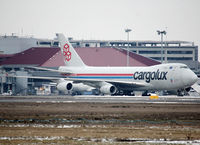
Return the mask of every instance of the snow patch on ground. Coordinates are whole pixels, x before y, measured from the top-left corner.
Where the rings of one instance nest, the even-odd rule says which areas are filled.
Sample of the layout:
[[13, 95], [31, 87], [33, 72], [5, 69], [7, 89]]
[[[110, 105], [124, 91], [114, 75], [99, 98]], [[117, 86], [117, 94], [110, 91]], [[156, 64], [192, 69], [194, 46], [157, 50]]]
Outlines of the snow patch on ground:
[[9, 141], [16, 140], [37, 140], [42, 141], [57, 140], [62, 140], [65, 138], [61, 136], [46, 137], [41, 137], [37, 136], [31, 137], [27, 137], [21, 136], [23, 137], [0, 137], [0, 140], [11, 140]]
[[55, 136], [47, 137], [35, 136], [31, 137], [25, 136], [21, 136], [23, 137], [0, 137], [0, 140], [10, 140], [8, 141], [17, 140], [35, 140], [42, 141], [65, 140], [69, 140], [81, 141], [94, 142], [111, 143], [138, 143], [155, 144], [180, 144], [187, 145], [185, 144], [194, 145], [198, 145], [200, 144], [200, 140], [177, 140], [161, 139], [157, 139], [139, 138], [86, 138], [82, 137], [78, 138], [69, 138], [61, 136]]

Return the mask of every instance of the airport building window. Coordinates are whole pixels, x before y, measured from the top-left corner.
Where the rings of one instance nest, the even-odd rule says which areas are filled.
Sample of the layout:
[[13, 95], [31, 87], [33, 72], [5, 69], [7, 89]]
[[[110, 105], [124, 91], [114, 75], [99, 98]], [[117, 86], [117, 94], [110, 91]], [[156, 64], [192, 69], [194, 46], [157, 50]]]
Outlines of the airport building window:
[[51, 45], [51, 42], [47, 42], [43, 41], [38, 43], [41, 45]]
[[[138, 52], [140, 53], [138, 54], [161, 54], [161, 51], [155, 51], [157, 50], [153, 51], [143, 50]], [[163, 50], [163, 55], [165, 53]]]
[[179, 61], [192, 60], [194, 59], [191, 57], [168, 57], [167, 60], [170, 60], [177, 61], [175, 60]]
[[131, 50], [131, 52], [137, 53], [137, 51], [135, 50]]
[[90, 47], [90, 44], [86, 43], [88, 44], [85, 44], [85, 47]]
[[167, 51], [167, 54], [193, 54], [193, 51]]
[[160, 61], [161, 59], [161, 57], [151, 57], [152, 59]]
[[58, 46], [59, 42], [55, 42], [54, 41], [53, 46]]

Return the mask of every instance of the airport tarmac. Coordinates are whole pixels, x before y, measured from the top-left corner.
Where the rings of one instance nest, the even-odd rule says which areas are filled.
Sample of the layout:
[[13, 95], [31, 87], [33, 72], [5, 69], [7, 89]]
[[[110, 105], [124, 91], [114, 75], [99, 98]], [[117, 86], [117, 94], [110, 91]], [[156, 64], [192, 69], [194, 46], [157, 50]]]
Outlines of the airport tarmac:
[[0, 144], [100, 144], [142, 144], [200, 144], [200, 96], [186, 96], [182, 97], [172, 96], [161, 96], [157, 99], [152, 99], [148, 96], [141, 97], [139, 96], [0, 96]]
[[158, 98], [150, 98], [150, 96], [99, 96], [87, 95], [73, 96], [69, 96], [65, 95], [67, 96], [1, 96], [0, 98], [0, 102], [26, 102], [45, 103], [65, 103], [69, 102], [69, 103], [73, 102], [82, 103], [80, 102], [93, 103], [91, 102], [96, 103], [185, 103], [196, 104], [200, 103], [200, 96], [158, 96]]

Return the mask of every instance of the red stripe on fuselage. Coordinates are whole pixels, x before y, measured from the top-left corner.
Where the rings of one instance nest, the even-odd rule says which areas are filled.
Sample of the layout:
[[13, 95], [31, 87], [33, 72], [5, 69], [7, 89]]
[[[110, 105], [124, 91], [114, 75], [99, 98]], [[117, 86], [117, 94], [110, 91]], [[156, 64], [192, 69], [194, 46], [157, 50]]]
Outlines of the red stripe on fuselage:
[[134, 74], [77, 74], [77, 76], [132, 76]]
[[70, 76], [133, 76], [133, 74], [63, 74], [61, 75]]

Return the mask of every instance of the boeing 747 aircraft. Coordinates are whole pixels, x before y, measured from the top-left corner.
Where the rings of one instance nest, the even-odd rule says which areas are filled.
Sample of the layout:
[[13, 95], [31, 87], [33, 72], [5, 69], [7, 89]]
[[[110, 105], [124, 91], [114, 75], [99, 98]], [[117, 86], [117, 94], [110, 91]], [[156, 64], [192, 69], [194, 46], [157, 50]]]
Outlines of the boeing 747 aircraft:
[[90, 91], [94, 89], [99, 90], [101, 94], [108, 94], [113, 95], [117, 94], [130, 95], [135, 91], [142, 91], [143, 95], [147, 95], [148, 91], [176, 91], [178, 95], [185, 91], [189, 91], [191, 87], [198, 79], [194, 72], [187, 67], [187, 65], [179, 63], [175, 63], [161, 64], [152, 66], [144, 67], [94, 67], [85, 65], [83, 61], [69, 42], [64, 36], [63, 34], [57, 34], [65, 66], [60, 66], [58, 70], [54, 70], [50, 69], [33, 67], [39, 69], [50, 71], [55, 71], [60, 73], [66, 77], [64, 78], [47, 78], [41, 77], [41, 79], [51, 79], [57, 83], [57, 89], [64, 92], [69, 91], [79, 92], [84, 91]]
[[83, 61], [69, 42], [64, 36], [63, 34], [57, 34], [58, 39], [60, 43], [60, 46], [63, 57], [64, 63], [65, 61], [65, 66], [61, 66], [57, 71], [66, 77], [65, 79], [59, 79], [57, 82], [57, 86], [58, 90], [63, 91], [71, 91], [69, 90], [78, 91], [84, 91], [93, 89], [97, 89], [103, 94], [109, 94], [113, 95], [121, 92], [125, 95], [129, 95], [135, 91], [143, 91], [145, 96], [147, 91], [157, 91], [166, 90], [170, 91], [174, 90], [179, 91], [188, 90], [198, 79], [194, 72], [189, 69], [185, 64], [178, 63], [174, 63], [162, 64], [146, 67], [94, 67], [85, 65]]

